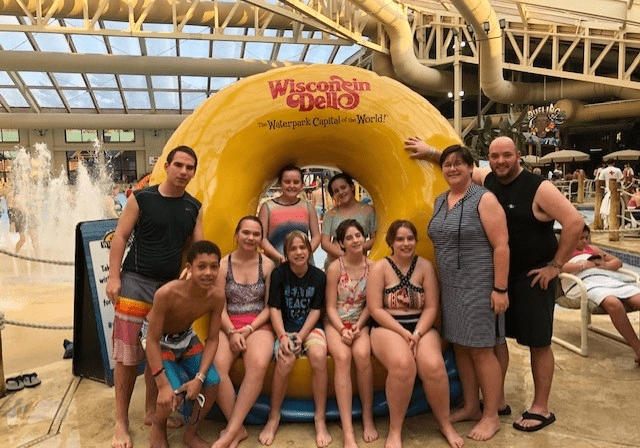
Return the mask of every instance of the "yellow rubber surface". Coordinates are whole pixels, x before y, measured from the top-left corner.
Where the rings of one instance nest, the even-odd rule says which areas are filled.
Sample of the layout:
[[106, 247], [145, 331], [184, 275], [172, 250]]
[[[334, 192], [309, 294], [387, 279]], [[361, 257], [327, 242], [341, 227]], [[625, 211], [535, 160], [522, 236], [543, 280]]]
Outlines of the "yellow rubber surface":
[[[187, 145], [195, 150], [199, 158], [196, 175], [187, 190], [203, 203], [204, 236], [218, 244], [224, 254], [234, 250], [233, 232], [238, 221], [244, 215], [256, 213], [259, 199], [276, 178], [280, 168], [290, 162], [300, 166], [317, 165], [337, 168], [348, 173], [370, 193], [378, 216], [379, 229], [370, 257], [376, 260], [390, 253], [384, 239], [387, 227], [395, 219], [410, 219], [419, 231], [418, 254], [433, 261], [433, 248], [426, 235], [426, 227], [431, 216], [435, 197], [447, 187], [438, 167], [428, 162], [411, 160], [404, 147], [406, 137], [417, 135], [440, 149], [460, 141], [450, 124], [428, 101], [396, 81], [359, 68], [334, 65], [314, 65], [282, 68], [246, 78], [225, 88], [204, 102], [185, 120], [168, 141], [151, 177], [152, 185], [162, 182], [166, 174], [163, 168], [167, 153], [176, 146]], [[195, 327], [199, 334], [206, 332], [207, 322], [200, 319]]]

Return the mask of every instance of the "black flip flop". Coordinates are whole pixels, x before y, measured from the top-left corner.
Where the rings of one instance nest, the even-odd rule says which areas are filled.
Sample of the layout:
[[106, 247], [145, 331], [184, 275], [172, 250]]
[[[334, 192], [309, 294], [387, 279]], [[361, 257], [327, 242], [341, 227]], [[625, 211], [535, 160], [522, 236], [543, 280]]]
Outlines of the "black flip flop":
[[22, 381], [25, 387], [32, 388], [37, 386], [41, 384], [41, 380], [37, 377], [37, 373], [33, 372], [34, 373], [29, 373], [22, 375]]
[[[504, 408], [498, 410], [498, 415], [501, 416], [507, 416], [512, 414], [512, 411], [509, 405], [507, 403]], [[483, 411], [484, 409], [484, 404], [481, 400], [480, 405], [480, 410]]]
[[543, 415], [532, 413], [525, 411], [522, 415], [523, 420], [536, 420], [542, 422], [538, 425], [530, 427], [526, 427], [521, 425], [516, 422], [513, 423], [513, 427], [518, 430], [526, 432], [532, 432], [537, 431], [551, 424], [556, 421], [556, 416], [552, 413], [550, 413], [549, 417], [544, 417]]
[[8, 378], [6, 380], [6, 390], [9, 392], [15, 392], [23, 389], [25, 386], [22, 379], [22, 376], [16, 376], [18, 377], [14, 377]]

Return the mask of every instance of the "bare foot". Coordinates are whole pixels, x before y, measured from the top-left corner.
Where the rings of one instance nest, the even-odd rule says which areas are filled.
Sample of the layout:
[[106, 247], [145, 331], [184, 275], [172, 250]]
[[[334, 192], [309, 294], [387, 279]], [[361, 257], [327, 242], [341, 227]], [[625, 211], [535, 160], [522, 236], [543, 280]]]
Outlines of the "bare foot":
[[240, 430], [235, 437], [231, 442], [229, 446], [229, 448], [237, 448], [240, 442], [248, 437], [248, 433], [245, 427], [243, 425]]
[[464, 440], [455, 430], [450, 424], [446, 427], [441, 427], [440, 430], [445, 437], [451, 448], [461, 448], [464, 444]]
[[210, 448], [235, 448], [243, 440], [248, 437], [248, 433], [245, 427], [243, 425], [235, 435], [227, 429], [222, 430], [218, 439], [213, 444]]
[[371, 443], [379, 438], [379, 434], [376, 428], [373, 420], [369, 421], [363, 420], [363, 440], [367, 443]]
[[450, 422], [454, 423], [466, 421], [479, 421], [482, 417], [482, 412], [479, 407], [471, 409], [467, 409], [463, 407], [453, 412], [450, 416]]
[[200, 437], [199, 437], [195, 431], [185, 431], [183, 438], [183, 441], [186, 446], [190, 448], [210, 448], [211, 444]]
[[115, 434], [112, 440], [112, 448], [132, 448], [132, 442], [130, 436], [128, 432], [128, 424], [116, 422], [115, 429]]
[[319, 448], [323, 448], [329, 445], [332, 441], [331, 435], [329, 434], [328, 429], [326, 425], [326, 421], [323, 419], [315, 420], [316, 438], [316, 443]]
[[152, 424], [150, 439], [150, 448], [169, 448], [169, 444], [167, 438], [166, 427], [158, 424]]
[[482, 418], [471, 430], [467, 435], [467, 437], [473, 440], [480, 441], [486, 441], [492, 438], [500, 429], [500, 421], [497, 415], [494, 417], [490, 417]]
[[279, 426], [279, 417], [275, 418], [270, 417], [262, 431], [260, 433], [258, 438], [261, 444], [269, 446], [273, 443], [275, 436]]
[[385, 442], [385, 448], [401, 448], [402, 446], [402, 439], [401, 432], [394, 432], [390, 431]]
[[[182, 418], [178, 417], [169, 417], [167, 420], [167, 428], [175, 429], [184, 426], [185, 423]], [[148, 416], [150, 415], [145, 414], [144, 420], [144, 424], [149, 426], [152, 425], [152, 415]]]
[[355, 439], [355, 435], [352, 431], [349, 435], [349, 433], [343, 433], [343, 448], [359, 448]]

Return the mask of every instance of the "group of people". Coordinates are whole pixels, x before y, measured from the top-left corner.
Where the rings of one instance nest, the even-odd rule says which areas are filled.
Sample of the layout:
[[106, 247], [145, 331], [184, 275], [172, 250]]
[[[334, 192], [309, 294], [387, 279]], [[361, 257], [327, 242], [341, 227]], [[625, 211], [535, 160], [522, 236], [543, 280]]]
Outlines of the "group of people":
[[[392, 254], [374, 263], [366, 255], [378, 230], [374, 208], [355, 200], [353, 180], [345, 173], [336, 174], [327, 185], [337, 205], [326, 213], [320, 233], [316, 211], [302, 198], [302, 171], [293, 165], [282, 168], [278, 178], [283, 194], [263, 204], [257, 215], [244, 216], [235, 229], [237, 248], [223, 258], [216, 245], [203, 239], [201, 204], [184, 190], [197, 169], [197, 156], [191, 148], [180, 146], [169, 152], [165, 166], [167, 177], [162, 184], [133, 192], [122, 213], [112, 242], [107, 293], [115, 305], [114, 346], [116, 397], [116, 424], [113, 447], [130, 447], [128, 408], [139, 363], [146, 359], [146, 422], [152, 425], [151, 446], [167, 446], [166, 427], [182, 424], [169, 416], [183, 401], [193, 402], [183, 439], [188, 446], [210, 446], [197, 435], [198, 427], [215, 399], [228, 422], [213, 447], [235, 446], [248, 435], [243, 422], [261, 392], [268, 365], [275, 361], [268, 419], [258, 438], [263, 445], [271, 445], [276, 437], [288, 382], [296, 357], [305, 353], [311, 365], [317, 446], [323, 447], [332, 442], [325, 418], [328, 378], [327, 353], [335, 363], [334, 381], [345, 447], [357, 446], [352, 419], [352, 360], [362, 407], [363, 440], [370, 443], [379, 437], [372, 414], [373, 382], [372, 353], [388, 371], [385, 386], [390, 421], [386, 447], [402, 445], [402, 428], [416, 377], [420, 378], [439, 429], [453, 448], [465, 443], [452, 424], [464, 420], [477, 420], [467, 437], [487, 441], [501, 428], [498, 416], [511, 414], [503, 389], [509, 356], [504, 337], [512, 337], [530, 348], [535, 392], [532, 405], [512, 425], [520, 431], [537, 431], [556, 420], [548, 405], [554, 365], [551, 343], [556, 278], [570, 258], [583, 230], [583, 218], [552, 183], [522, 169], [514, 142], [504, 136], [493, 141], [489, 150], [490, 170], [475, 169], [470, 150], [456, 145], [440, 151], [413, 136], [404, 144], [413, 158], [427, 158], [438, 163], [450, 188], [436, 199], [428, 229], [419, 230], [409, 221], [401, 219], [389, 224], [385, 240]], [[449, 386], [442, 351], [442, 338], [454, 345], [464, 398], [463, 406], [450, 414]], [[415, 253], [419, 236], [426, 231], [435, 248], [435, 265]], [[210, 314], [209, 332], [204, 345], [190, 327], [201, 314]], [[228, 373], [237, 357], [243, 358], [246, 373], [236, 393]], [[324, 272], [314, 265], [312, 255], [320, 244], [329, 258]], [[183, 250], [189, 246], [186, 279], [179, 279]], [[563, 225], [559, 244], [552, 229], [554, 219]], [[135, 229], [134, 240], [121, 268], [125, 244]]]

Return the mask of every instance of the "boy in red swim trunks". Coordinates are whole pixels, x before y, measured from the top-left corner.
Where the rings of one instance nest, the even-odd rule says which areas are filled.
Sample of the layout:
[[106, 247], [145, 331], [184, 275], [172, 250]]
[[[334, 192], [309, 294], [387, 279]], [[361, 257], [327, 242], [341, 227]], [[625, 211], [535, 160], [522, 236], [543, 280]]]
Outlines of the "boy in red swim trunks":
[[[128, 200], [119, 219], [111, 244], [109, 260], [109, 276], [106, 287], [107, 296], [114, 306], [113, 345], [115, 396], [115, 432], [112, 442], [112, 448], [131, 448], [132, 444], [129, 432], [129, 406], [137, 375], [138, 365], [146, 358], [139, 339], [141, 326], [152, 305], [155, 292], [164, 284], [179, 277], [184, 250], [193, 242], [203, 239], [201, 203], [184, 190], [195, 174], [197, 165], [197, 156], [193, 149], [186, 146], [178, 146], [168, 153], [165, 167], [167, 178], [163, 183], [136, 191]], [[145, 372], [146, 394], [145, 424], [150, 424], [154, 414], [157, 390], [148, 368]], [[133, 238], [128, 254], [122, 264], [128, 240], [132, 234]], [[180, 426], [178, 421], [169, 422], [170, 427]]]

